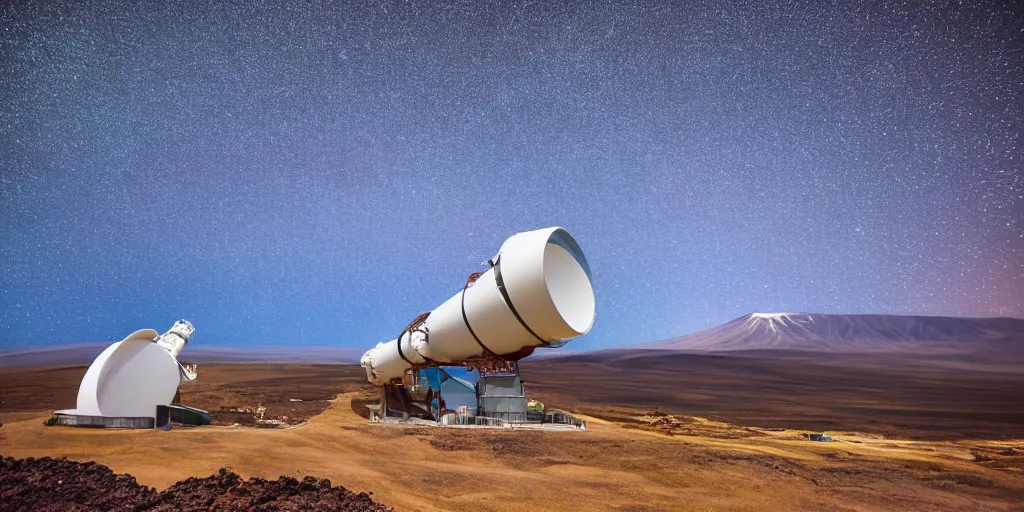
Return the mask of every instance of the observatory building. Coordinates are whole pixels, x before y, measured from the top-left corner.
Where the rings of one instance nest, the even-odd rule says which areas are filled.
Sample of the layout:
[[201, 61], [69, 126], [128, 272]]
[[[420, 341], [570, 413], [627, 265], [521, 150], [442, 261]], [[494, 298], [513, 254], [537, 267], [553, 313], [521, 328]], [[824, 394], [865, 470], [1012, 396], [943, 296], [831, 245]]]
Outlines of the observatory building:
[[553, 227], [515, 234], [505, 241], [484, 272], [471, 274], [462, 289], [434, 310], [419, 315], [393, 340], [377, 344], [360, 358], [369, 381], [382, 388], [379, 418], [418, 418], [443, 424], [505, 425], [541, 421], [543, 412], [531, 411], [519, 373], [518, 361], [530, 355], [539, 347], [557, 348], [591, 329], [595, 315], [595, 299], [589, 265], [575, 239], [563, 228]]
[[209, 414], [202, 410], [174, 405], [180, 382], [196, 380], [196, 366], [183, 364], [177, 359], [196, 329], [187, 320], [179, 320], [162, 336], [150, 328], [134, 332], [123, 340], [110, 345], [90, 365], [80, 385], [76, 409], [54, 411], [50, 424], [70, 426], [120, 428], [169, 428], [172, 417], [185, 424], [210, 424]]

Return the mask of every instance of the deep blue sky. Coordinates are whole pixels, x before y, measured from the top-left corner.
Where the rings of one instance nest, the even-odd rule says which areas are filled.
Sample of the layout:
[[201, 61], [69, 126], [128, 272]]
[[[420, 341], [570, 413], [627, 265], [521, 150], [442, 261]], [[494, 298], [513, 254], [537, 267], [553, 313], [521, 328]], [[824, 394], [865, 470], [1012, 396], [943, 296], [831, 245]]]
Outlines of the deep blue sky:
[[596, 327], [574, 347], [593, 348], [658, 339], [705, 328], [755, 310], [1024, 317], [1024, 13], [1019, 7], [915, 2], [756, 2], [678, 2], [687, 5], [559, 4], [552, 2], [463, 2], [448, 8], [308, 2], [4, 2], [0, 20], [0, 347], [117, 339], [140, 327], [166, 329], [181, 316], [195, 322], [199, 342], [364, 345], [391, 338], [415, 315], [444, 301], [514, 232], [560, 224], [576, 236], [591, 262], [598, 302]]

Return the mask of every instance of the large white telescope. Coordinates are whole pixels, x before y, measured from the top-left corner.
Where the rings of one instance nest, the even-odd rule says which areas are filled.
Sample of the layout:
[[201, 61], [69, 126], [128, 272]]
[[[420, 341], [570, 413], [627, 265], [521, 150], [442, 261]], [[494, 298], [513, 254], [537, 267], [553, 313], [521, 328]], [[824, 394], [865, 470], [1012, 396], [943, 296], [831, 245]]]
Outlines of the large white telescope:
[[481, 274], [471, 275], [464, 288], [434, 310], [419, 316], [394, 340], [380, 343], [362, 356], [361, 365], [366, 369], [368, 381], [380, 386], [401, 378], [408, 369], [430, 366], [466, 363], [478, 358], [514, 361], [527, 356], [538, 346], [558, 347], [564, 345], [567, 339], [584, 334], [592, 328], [595, 314], [595, 300], [589, 266], [576, 240], [562, 228], [552, 227], [516, 234], [505, 241], [496, 255], [489, 261], [491, 268]]

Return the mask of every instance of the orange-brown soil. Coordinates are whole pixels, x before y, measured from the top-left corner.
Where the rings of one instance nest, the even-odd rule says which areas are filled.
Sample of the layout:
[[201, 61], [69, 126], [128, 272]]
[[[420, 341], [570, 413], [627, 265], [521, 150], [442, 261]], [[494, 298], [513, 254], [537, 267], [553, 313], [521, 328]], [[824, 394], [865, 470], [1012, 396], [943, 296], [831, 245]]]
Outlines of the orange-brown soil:
[[[5, 368], [0, 377], [0, 455], [19, 457], [65, 456], [77, 461], [93, 460], [136, 477], [140, 483], [162, 489], [190, 476], [208, 476], [225, 466], [245, 477], [318, 476], [357, 492], [371, 491], [375, 501], [404, 510], [1014, 510], [1024, 498], [1024, 440], [1005, 436], [972, 435], [999, 423], [1001, 415], [970, 417], [979, 405], [964, 406], [964, 414], [932, 417], [936, 402], [918, 399], [921, 421], [904, 428], [899, 414], [890, 418], [879, 404], [863, 408], [867, 420], [845, 429], [842, 424], [862, 398], [853, 392], [845, 403], [840, 396], [850, 391], [840, 372], [832, 372], [841, 391], [815, 399], [818, 386], [789, 384], [805, 390], [803, 398], [771, 380], [780, 378], [768, 362], [761, 372], [746, 372], [748, 360], [735, 370], [682, 368], [655, 378], [615, 375], [615, 363], [546, 360], [523, 363], [524, 375], [538, 399], [585, 415], [589, 429], [580, 433], [412, 427], [368, 423], [360, 414], [374, 394], [357, 366], [207, 364], [200, 368], [200, 380], [183, 387], [182, 402], [207, 409], [261, 402], [275, 415], [309, 416], [307, 422], [289, 429], [263, 429], [217, 425], [168, 431], [92, 430], [41, 426], [51, 409], [71, 407], [83, 368]], [[700, 406], [699, 389], [710, 402], [740, 395], [731, 379], [744, 374], [752, 392], [733, 402]], [[828, 430], [838, 443], [806, 442], [796, 424]], [[327, 407], [301, 413], [295, 405], [309, 402]], [[863, 392], [872, 398], [885, 383], [876, 383]], [[821, 415], [830, 399], [839, 413]], [[974, 386], [952, 380], [954, 389]], [[956, 408], [955, 396], [943, 408]], [[321, 404], [325, 393], [336, 396]], [[765, 399], [757, 408], [748, 402]], [[992, 388], [1010, 385], [1000, 380]], [[948, 439], [938, 434], [947, 427]]]

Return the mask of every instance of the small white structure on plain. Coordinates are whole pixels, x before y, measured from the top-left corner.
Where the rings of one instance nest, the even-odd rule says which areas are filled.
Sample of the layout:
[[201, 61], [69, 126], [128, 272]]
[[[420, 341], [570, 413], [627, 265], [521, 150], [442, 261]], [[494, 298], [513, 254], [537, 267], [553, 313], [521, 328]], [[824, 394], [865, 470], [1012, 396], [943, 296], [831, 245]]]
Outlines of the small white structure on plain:
[[589, 264], [575, 239], [563, 228], [552, 227], [516, 234], [508, 238], [490, 261], [490, 268], [481, 274], [472, 276], [464, 288], [428, 314], [422, 315], [395, 340], [380, 343], [362, 356], [361, 361], [370, 382], [382, 386], [402, 377], [407, 370], [417, 365], [458, 364], [487, 354], [516, 361], [539, 346], [558, 347], [564, 345], [564, 340], [587, 333], [593, 325], [595, 314], [595, 299]]
[[138, 330], [124, 339], [109, 346], [96, 358], [87, 371], [80, 385], [76, 409], [54, 411], [56, 424], [79, 426], [153, 428], [156, 424], [158, 406], [168, 406], [173, 399], [181, 382], [195, 380], [197, 376], [195, 372], [181, 364], [177, 358], [195, 331], [193, 325], [186, 320], [179, 320], [168, 331], [161, 335], [151, 329]]

